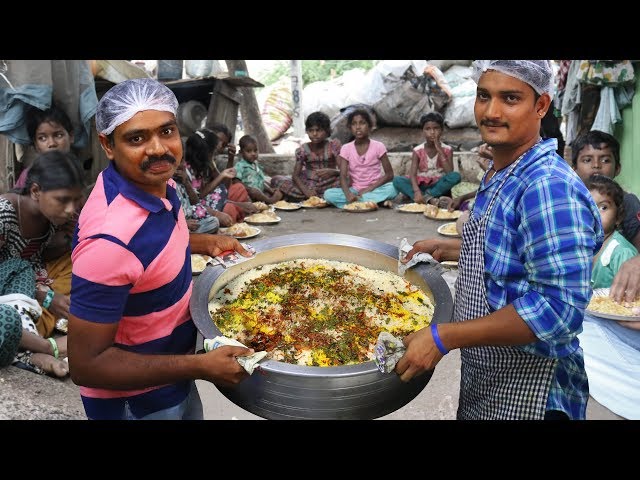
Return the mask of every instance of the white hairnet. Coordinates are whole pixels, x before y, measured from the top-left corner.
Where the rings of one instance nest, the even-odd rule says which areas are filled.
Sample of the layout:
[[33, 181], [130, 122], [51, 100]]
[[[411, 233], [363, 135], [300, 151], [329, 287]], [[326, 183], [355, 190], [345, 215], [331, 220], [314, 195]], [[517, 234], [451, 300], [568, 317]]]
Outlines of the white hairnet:
[[163, 84], [150, 78], [138, 78], [121, 82], [108, 90], [100, 100], [98, 104], [95, 118], [97, 131], [108, 136], [118, 126], [132, 118], [137, 112], [148, 110], [167, 111], [176, 115], [178, 102], [173, 92]]
[[500, 72], [518, 79], [528, 84], [539, 94], [548, 93], [552, 99], [554, 95], [554, 76], [552, 67], [549, 60], [475, 60], [472, 65], [473, 67], [472, 79], [477, 83], [481, 75], [486, 71], [490, 69]]

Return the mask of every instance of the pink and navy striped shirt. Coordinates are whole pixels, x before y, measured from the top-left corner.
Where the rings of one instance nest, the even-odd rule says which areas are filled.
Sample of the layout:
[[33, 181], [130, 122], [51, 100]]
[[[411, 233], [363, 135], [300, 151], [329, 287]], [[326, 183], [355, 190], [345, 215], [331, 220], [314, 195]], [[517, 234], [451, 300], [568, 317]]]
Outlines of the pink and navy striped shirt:
[[[189, 301], [192, 290], [189, 233], [173, 180], [168, 181], [167, 198], [159, 198], [143, 191], [122, 177], [112, 163], [100, 175], [81, 213], [74, 237], [72, 257], [73, 266], [70, 312], [82, 320], [99, 323], [118, 323], [114, 346], [133, 352], [148, 354], [185, 354], [193, 351], [196, 339], [196, 329], [189, 312]], [[81, 387], [80, 391], [87, 416], [93, 419], [121, 419], [126, 403], [135, 416], [142, 416], [176, 405], [186, 398], [189, 391], [190, 381], [174, 384], [129, 391]]]

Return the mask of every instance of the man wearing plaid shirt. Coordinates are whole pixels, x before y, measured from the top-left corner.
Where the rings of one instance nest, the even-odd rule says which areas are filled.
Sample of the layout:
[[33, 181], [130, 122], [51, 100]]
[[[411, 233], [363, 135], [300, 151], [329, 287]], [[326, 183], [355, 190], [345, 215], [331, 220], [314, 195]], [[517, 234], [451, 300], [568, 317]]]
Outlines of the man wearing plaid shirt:
[[553, 90], [553, 73], [548, 60], [482, 60], [474, 62], [474, 78], [478, 84], [474, 113], [483, 140], [492, 147], [494, 158], [481, 183], [470, 218], [464, 225], [462, 240], [425, 240], [416, 242], [406, 261], [417, 252], [433, 253], [437, 260], [460, 258], [453, 322], [428, 327], [405, 338], [407, 351], [395, 368], [403, 381], [434, 367], [449, 350], [460, 347], [462, 363], [458, 419], [584, 419], [589, 391], [582, 352], [577, 338], [591, 293], [590, 280], [593, 255], [600, 248], [603, 238], [599, 212], [584, 184], [567, 163], [556, 154], [557, 140], [539, 138], [540, 122], [551, 105]]

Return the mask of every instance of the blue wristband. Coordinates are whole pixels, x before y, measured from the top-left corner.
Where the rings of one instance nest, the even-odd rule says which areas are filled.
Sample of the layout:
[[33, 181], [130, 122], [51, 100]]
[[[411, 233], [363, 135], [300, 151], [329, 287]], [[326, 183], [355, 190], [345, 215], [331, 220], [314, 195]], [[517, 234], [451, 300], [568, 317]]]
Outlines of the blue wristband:
[[442, 342], [439, 335], [437, 325], [436, 323], [432, 323], [431, 326], [431, 332], [435, 343], [438, 349], [441, 353], [442, 355], [446, 355], [449, 351], [445, 347]]
[[48, 290], [46, 294], [45, 298], [42, 303], [43, 307], [48, 309], [52, 302], [55, 294], [53, 290]]

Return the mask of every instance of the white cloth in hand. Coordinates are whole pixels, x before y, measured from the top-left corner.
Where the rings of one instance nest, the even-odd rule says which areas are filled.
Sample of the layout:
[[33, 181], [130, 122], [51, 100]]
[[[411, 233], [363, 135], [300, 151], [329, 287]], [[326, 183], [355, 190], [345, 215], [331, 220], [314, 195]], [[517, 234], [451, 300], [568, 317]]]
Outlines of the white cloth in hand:
[[374, 351], [375, 355], [375, 362], [379, 370], [383, 373], [390, 373], [394, 370], [397, 363], [407, 350], [403, 343], [402, 339], [394, 336], [388, 332], [384, 331], [379, 334]]
[[[260, 351], [247, 356], [240, 356], [236, 357], [239, 364], [250, 374], [252, 374], [258, 363], [261, 360], [269, 353], [265, 351]], [[222, 336], [218, 336], [211, 339], [204, 339], [204, 348], [206, 352], [208, 352], [225, 345], [247, 347], [236, 340]]]
[[409, 251], [414, 247], [410, 244], [409, 244], [406, 238], [402, 238], [400, 243], [399, 250], [398, 273], [400, 276], [404, 276], [406, 270], [418, 263], [422, 262], [432, 266], [439, 264], [429, 253], [417, 253], [406, 263], [401, 262], [407, 255]]

